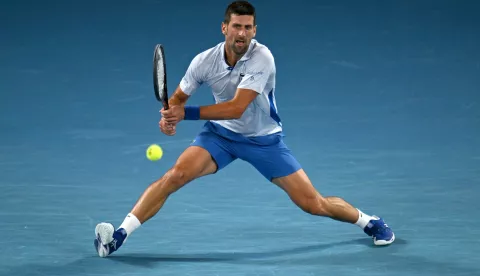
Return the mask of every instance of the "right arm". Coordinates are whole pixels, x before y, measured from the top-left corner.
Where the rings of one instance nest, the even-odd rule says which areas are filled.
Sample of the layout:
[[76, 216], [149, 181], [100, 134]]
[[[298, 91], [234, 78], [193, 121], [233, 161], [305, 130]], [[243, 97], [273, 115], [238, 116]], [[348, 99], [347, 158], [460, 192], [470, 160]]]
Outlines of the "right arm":
[[[189, 97], [189, 95], [185, 94], [180, 87], [181, 86], [178, 86], [173, 94], [170, 98], [168, 102], [170, 107], [178, 105], [183, 107], [186, 103]], [[175, 135], [176, 131], [176, 125], [173, 125], [166, 122], [163, 116], [162, 117], [159, 123], [160, 130], [165, 134], [171, 136]], [[162, 108], [160, 111], [164, 110]]]
[[[185, 74], [180, 83], [177, 87], [175, 91], [169, 99], [169, 106], [180, 106], [183, 108], [189, 98], [199, 86], [203, 83], [201, 75], [198, 68], [200, 63], [200, 55], [197, 55], [192, 61], [189, 66]], [[170, 136], [175, 134], [176, 130], [175, 125], [170, 124], [166, 123], [163, 115], [159, 123], [159, 126], [162, 132]]]
[[190, 96], [185, 93], [180, 87], [180, 84], [176, 89], [172, 96], [170, 97], [169, 102], [169, 106], [176, 105], [184, 106]]

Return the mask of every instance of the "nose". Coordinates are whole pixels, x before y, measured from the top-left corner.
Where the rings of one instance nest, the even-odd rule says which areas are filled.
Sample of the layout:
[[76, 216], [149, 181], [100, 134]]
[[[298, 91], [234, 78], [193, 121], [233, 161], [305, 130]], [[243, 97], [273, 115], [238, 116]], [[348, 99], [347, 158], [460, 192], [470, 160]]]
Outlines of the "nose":
[[246, 31], [243, 27], [238, 33], [239, 36], [244, 37], [246, 36]]

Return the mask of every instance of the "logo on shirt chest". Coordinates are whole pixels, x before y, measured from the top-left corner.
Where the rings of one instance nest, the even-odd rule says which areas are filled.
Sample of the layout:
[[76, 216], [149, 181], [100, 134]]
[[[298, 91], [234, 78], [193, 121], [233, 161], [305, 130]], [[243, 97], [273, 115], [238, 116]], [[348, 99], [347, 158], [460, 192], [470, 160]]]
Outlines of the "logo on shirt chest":
[[[255, 79], [255, 75], [251, 75], [248, 79], [248, 81], [252, 81], [252, 83]], [[240, 74], [239, 81], [242, 81], [244, 76], [246, 75], [244, 74]]]
[[[245, 73], [240, 73], [239, 78], [240, 83], [243, 79], [245, 75]], [[254, 81], [254, 79], [255, 79], [253, 75], [249, 77], [248, 80], [250, 81]]]
[[248, 71], [247, 67], [246, 69], [246, 64], [242, 64], [239, 71], [238, 80], [240, 82], [245, 78], [243, 77], [248, 76], [248, 81], [252, 81], [251, 82], [255, 81], [256, 77], [260, 76], [264, 73], [261, 71]]
[[242, 71], [239, 75], [239, 81], [242, 81], [245, 76], [248, 72], [248, 74], [250, 77], [247, 79], [250, 81], [254, 81], [256, 76], [260, 76], [264, 73], [260, 71], [261, 72], [249, 72]]
[[238, 81], [241, 82], [243, 79], [245, 75], [245, 72], [243, 71], [241, 72], [240, 72]]

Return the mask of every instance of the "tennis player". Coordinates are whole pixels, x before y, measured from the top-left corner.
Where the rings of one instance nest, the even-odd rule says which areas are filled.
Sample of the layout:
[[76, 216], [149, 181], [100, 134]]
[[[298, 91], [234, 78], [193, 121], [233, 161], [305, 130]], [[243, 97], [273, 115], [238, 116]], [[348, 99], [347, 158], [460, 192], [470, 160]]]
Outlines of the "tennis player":
[[[168, 135], [174, 135], [176, 125], [182, 120], [206, 120], [205, 125], [194, 141], [180, 156], [172, 168], [163, 176], [148, 187], [119, 227], [115, 230], [111, 223], [102, 222], [96, 226], [94, 245], [100, 257], [105, 257], [117, 250], [133, 232], [157, 213], [170, 195], [194, 179], [217, 172], [235, 160], [240, 159], [252, 164], [265, 178], [285, 191], [293, 202], [305, 212], [358, 226], [373, 239], [374, 245], [389, 245], [395, 240], [394, 234], [382, 218], [369, 216], [338, 197], [324, 197], [315, 188], [297, 160], [282, 139], [282, 123], [277, 111], [275, 95], [276, 69], [274, 59], [268, 48], [254, 39], [256, 32], [256, 15], [254, 7], [246, 1], [235, 1], [227, 7], [221, 27], [226, 40], [195, 56], [176, 90], [169, 100], [170, 109], [161, 111], [162, 118], [159, 123], [161, 131]], [[187, 100], [204, 83], [212, 89], [217, 104], [206, 106], [186, 105]]]

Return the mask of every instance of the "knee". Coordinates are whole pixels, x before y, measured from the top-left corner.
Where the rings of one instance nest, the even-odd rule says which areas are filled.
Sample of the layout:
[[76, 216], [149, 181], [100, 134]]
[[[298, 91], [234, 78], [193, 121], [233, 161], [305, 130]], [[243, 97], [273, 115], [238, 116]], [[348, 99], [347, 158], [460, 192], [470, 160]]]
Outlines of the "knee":
[[182, 187], [190, 181], [190, 179], [188, 169], [184, 168], [186, 167], [176, 165], [167, 172], [163, 178], [162, 185], [167, 192], [169, 194], [170, 194], [176, 191]]

